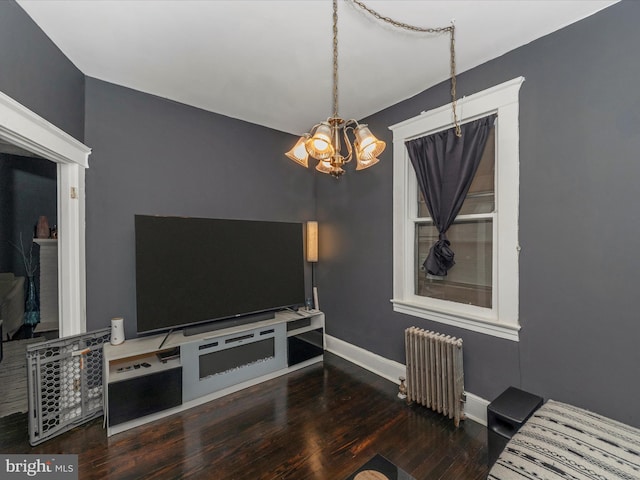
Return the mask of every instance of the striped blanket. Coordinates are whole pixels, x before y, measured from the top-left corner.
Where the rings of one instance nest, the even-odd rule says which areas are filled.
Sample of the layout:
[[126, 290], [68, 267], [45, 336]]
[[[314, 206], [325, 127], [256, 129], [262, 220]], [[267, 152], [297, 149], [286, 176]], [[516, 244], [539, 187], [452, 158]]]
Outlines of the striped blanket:
[[566, 404], [550, 400], [539, 409], [511, 439], [489, 473], [488, 480], [640, 480], [640, 430], [591, 412]]

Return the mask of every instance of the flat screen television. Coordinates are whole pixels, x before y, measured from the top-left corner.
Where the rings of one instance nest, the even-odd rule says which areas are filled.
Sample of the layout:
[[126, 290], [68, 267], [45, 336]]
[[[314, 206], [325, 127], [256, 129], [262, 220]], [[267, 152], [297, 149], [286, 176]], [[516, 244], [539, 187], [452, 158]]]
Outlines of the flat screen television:
[[141, 334], [164, 331], [207, 323], [223, 321], [303, 305], [305, 300], [304, 274], [303, 223], [135, 215], [136, 298], [137, 306], [137, 331]]

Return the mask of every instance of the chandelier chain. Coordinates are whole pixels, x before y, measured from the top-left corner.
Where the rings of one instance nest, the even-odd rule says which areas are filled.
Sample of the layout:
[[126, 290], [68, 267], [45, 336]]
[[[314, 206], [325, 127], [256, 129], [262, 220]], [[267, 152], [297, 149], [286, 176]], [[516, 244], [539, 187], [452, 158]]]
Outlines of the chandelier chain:
[[456, 74], [455, 45], [455, 28], [452, 24], [450, 32], [450, 64], [451, 86], [452, 108], [456, 136], [461, 138], [462, 134], [457, 114], [457, 94], [456, 89], [457, 85]]
[[338, 117], [338, 25], [337, 0], [333, 0], [333, 116], [334, 118]]
[[[453, 24], [446, 27], [420, 27], [397, 21], [388, 17], [382, 15], [369, 7], [359, 0], [350, 0], [355, 4], [377, 19], [396, 27], [414, 32], [436, 34], [445, 33], [449, 33], [450, 37], [450, 66], [451, 88], [452, 106], [456, 136], [461, 137], [461, 131], [457, 115], [456, 69], [455, 54], [455, 27]], [[334, 18], [336, 18], [336, 4], [337, 0], [334, 0]], [[337, 69], [337, 59], [334, 58], [334, 69]], [[337, 41], [334, 37], [334, 48], [337, 48]], [[334, 90], [334, 102], [338, 95]], [[335, 25], [334, 26], [334, 35], [336, 34]]]
[[382, 15], [369, 7], [359, 0], [350, 0], [354, 3], [379, 20], [383, 21], [397, 27], [416, 32], [427, 33], [435, 33], [435, 34], [448, 32], [455, 28], [454, 26], [440, 27], [419, 27], [397, 21], [388, 17]]

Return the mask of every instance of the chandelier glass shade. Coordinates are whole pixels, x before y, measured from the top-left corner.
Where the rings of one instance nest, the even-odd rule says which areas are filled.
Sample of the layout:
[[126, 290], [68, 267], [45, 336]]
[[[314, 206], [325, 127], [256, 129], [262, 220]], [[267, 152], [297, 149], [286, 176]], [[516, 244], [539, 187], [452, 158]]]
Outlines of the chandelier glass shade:
[[308, 138], [310, 138], [310, 134], [305, 134], [301, 137], [300, 137], [292, 149], [285, 154], [287, 157], [305, 167], [308, 167], [308, 158], [309, 156], [306, 150], [305, 143]]
[[332, 142], [333, 133], [331, 127], [328, 123], [320, 123], [315, 129], [314, 135], [305, 141], [305, 148], [308, 154], [318, 160], [326, 160], [333, 156], [336, 152], [336, 149]]
[[373, 160], [384, 151], [386, 145], [384, 141], [379, 140], [374, 136], [366, 125], [359, 125], [354, 129], [354, 134], [356, 139], [354, 143], [356, 147], [357, 160], [369, 161]]

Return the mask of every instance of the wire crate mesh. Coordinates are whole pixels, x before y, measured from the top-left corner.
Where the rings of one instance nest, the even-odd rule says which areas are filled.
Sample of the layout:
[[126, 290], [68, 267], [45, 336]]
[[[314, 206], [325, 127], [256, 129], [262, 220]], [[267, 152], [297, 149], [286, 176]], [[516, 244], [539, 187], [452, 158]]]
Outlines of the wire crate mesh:
[[98, 416], [103, 413], [103, 389], [102, 385], [103, 353], [103, 344], [110, 341], [110, 327], [97, 331], [31, 345], [27, 347], [29, 422], [30, 445], [35, 445], [67, 431]]

